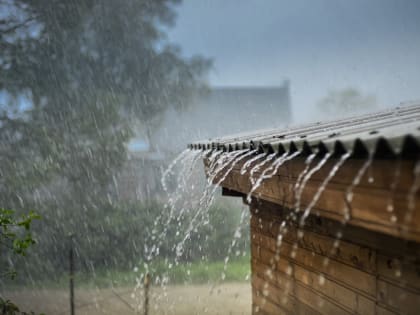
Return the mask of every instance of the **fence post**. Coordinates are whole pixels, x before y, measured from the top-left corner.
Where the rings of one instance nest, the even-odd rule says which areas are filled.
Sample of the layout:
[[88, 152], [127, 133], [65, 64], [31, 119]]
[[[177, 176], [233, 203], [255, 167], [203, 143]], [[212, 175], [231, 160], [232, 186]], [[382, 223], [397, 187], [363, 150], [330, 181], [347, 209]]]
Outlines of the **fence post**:
[[74, 260], [73, 241], [73, 235], [70, 235], [70, 239], [69, 258], [69, 279], [70, 299], [70, 313], [71, 315], [75, 315], [74, 293]]
[[145, 299], [144, 306], [144, 315], [148, 315], [149, 303], [149, 297], [150, 279], [150, 274], [148, 273], [146, 273], [144, 280]]

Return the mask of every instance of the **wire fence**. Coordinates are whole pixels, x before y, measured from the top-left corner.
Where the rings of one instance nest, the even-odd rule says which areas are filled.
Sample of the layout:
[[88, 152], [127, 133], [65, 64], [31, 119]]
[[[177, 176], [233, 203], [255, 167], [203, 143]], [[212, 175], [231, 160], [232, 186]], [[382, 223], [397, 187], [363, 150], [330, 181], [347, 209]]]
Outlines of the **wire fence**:
[[93, 301], [77, 305], [75, 300], [74, 287], [74, 272], [75, 268], [74, 253], [74, 248], [73, 235], [69, 235], [69, 289], [70, 309], [59, 313], [59, 315], [66, 315], [64, 314], [76, 315], [78, 310], [103, 303], [113, 299], [117, 300], [129, 310], [134, 314], [140, 314], [149, 315], [149, 291], [151, 283], [151, 277], [149, 273], [146, 274], [144, 278], [144, 295], [143, 312], [141, 313], [139, 309], [130, 304], [123, 296], [129, 293], [133, 293], [133, 290], [127, 290], [119, 293], [112, 287], [112, 293], [99, 299], [95, 298]]

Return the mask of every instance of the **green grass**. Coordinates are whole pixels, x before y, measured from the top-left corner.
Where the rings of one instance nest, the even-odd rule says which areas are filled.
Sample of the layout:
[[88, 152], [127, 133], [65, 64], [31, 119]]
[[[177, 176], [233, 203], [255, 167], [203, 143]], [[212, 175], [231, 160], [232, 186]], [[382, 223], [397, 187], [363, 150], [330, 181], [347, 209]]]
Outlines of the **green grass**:
[[[149, 265], [149, 272], [153, 281], [159, 278], [167, 277], [170, 284], [200, 284], [212, 282], [217, 282], [222, 280], [230, 282], [235, 282], [246, 281], [250, 272], [250, 259], [248, 255], [228, 262], [226, 271], [224, 261], [208, 262], [201, 262], [187, 263], [170, 266], [161, 261]], [[99, 287], [108, 286], [112, 283], [115, 286], [135, 285], [136, 277], [142, 278], [146, 271], [145, 267], [140, 267], [136, 272], [132, 270], [128, 271], [109, 270], [102, 272], [97, 272], [93, 278], [82, 277], [78, 275], [75, 280], [79, 280], [80, 284], [99, 286]]]
[[174, 266], [172, 269], [168, 270], [168, 276], [171, 283], [191, 283], [198, 284], [212, 282], [216, 282], [221, 280], [228, 281], [245, 281], [250, 271], [249, 257], [245, 257], [245, 258], [232, 261], [227, 264], [226, 270], [224, 270], [225, 265], [224, 262], [201, 262], [183, 265]]
[[[250, 256], [246, 256], [237, 258], [228, 262], [226, 270], [224, 270], [225, 265], [223, 261], [204, 261], [174, 265], [170, 267], [162, 261], [158, 261], [149, 265], [149, 272], [152, 278], [153, 284], [156, 279], [168, 278], [170, 284], [197, 284], [214, 283], [222, 281], [229, 282], [238, 282], [247, 281], [250, 273]], [[101, 288], [113, 286], [117, 287], [126, 286], [130, 286], [134, 287], [136, 283], [136, 278], [141, 278], [145, 273], [145, 268], [139, 266], [137, 271], [131, 270], [117, 270], [113, 269], [109, 270], [102, 269], [91, 272], [76, 272], [74, 279], [75, 286], [79, 288], [88, 288], [97, 287]], [[68, 274], [64, 274], [56, 280], [35, 281], [36, 283], [25, 285], [27, 287], [62, 288], [68, 288]], [[19, 287], [19, 285], [13, 282], [7, 287]]]

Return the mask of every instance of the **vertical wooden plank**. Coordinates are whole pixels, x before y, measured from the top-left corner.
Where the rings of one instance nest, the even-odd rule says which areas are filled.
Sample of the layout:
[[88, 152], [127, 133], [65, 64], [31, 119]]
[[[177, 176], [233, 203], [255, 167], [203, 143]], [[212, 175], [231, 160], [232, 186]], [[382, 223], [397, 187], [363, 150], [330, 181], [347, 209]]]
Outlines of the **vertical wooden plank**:
[[392, 308], [399, 313], [404, 314], [412, 315], [419, 314], [420, 308], [420, 295], [416, 292], [411, 291], [382, 280], [378, 280], [378, 302], [379, 302]]
[[[259, 302], [268, 300], [261, 312], [272, 315], [281, 313], [294, 314], [381, 314], [385, 315], [398, 314], [416, 314], [420, 306], [420, 245], [412, 243], [406, 244], [399, 241], [394, 238], [358, 228], [347, 227], [349, 232], [341, 243], [340, 251], [331, 257], [326, 266], [325, 260], [335, 239], [328, 224], [324, 226], [324, 218], [319, 226], [318, 221], [311, 216], [302, 240], [298, 240], [296, 228], [290, 226], [283, 238], [282, 247], [277, 248], [276, 235], [285, 210], [260, 200], [254, 210], [251, 222], [252, 246], [252, 273], [259, 279], [251, 278]], [[290, 302], [286, 308], [280, 303], [285, 294]], [[280, 253], [280, 260], [275, 259], [276, 252]], [[295, 251], [293, 246], [297, 241], [298, 247]], [[405, 251], [412, 254], [404, 257]], [[320, 274], [324, 275], [320, 281]]]

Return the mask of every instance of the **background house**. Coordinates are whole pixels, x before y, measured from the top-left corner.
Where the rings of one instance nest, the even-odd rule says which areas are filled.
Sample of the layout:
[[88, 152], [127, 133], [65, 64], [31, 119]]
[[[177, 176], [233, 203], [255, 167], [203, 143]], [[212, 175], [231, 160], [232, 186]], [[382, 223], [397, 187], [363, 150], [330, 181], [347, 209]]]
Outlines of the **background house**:
[[174, 151], [179, 151], [185, 148], [186, 143], [201, 139], [212, 138], [228, 134], [238, 133], [257, 129], [279, 127], [287, 125], [291, 120], [290, 83], [286, 80], [280, 86], [240, 87], [213, 87], [207, 94], [202, 96], [190, 109], [182, 112], [167, 111], [161, 128], [155, 135], [154, 139], [158, 150], [169, 152]]
[[288, 124], [291, 119], [290, 81], [284, 81], [282, 85], [269, 87], [213, 87], [207, 93], [203, 95], [189, 108], [182, 112], [170, 110], [166, 113], [160, 127], [153, 134], [144, 136], [150, 140], [145, 140], [140, 137], [129, 143], [129, 159], [125, 168], [121, 173], [118, 179], [118, 188], [119, 197], [128, 200], [143, 200], [151, 195], [155, 197], [161, 195], [160, 179], [162, 171], [174, 156], [186, 148], [186, 144], [200, 139], [212, 138], [226, 134], [238, 133], [256, 129], [282, 127]]

